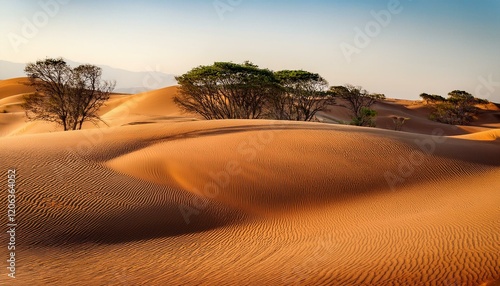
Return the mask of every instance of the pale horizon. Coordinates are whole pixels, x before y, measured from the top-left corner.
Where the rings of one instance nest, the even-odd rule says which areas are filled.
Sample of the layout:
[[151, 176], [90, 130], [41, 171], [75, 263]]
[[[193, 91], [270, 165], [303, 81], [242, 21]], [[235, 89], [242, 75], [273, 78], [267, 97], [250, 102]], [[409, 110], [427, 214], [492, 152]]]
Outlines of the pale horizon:
[[24, 1], [0, 0], [0, 51], [0, 161], [4, 230], [0, 237], [1, 285], [295, 285], [314, 286], [359, 285], [500, 285], [500, 56], [500, 0], [467, 1], [463, 0], [287, 0], [148, 0], [144, 1], [48, 0]]
[[321, 74], [332, 85], [357, 84], [372, 92], [383, 93], [392, 98], [415, 99], [423, 92], [444, 95], [453, 90], [464, 90], [491, 101], [500, 102], [500, 38], [497, 33], [500, 27], [500, 1], [468, 1], [379, 1], [276, 1], [272, 3], [261, 1], [105, 1], [62, 1], [50, 0], [33, 3], [2, 1], [1, 54], [0, 60], [25, 63], [48, 57], [62, 57], [73, 61], [103, 65], [133, 71], [155, 70], [170, 74], [180, 75], [199, 65], [209, 65], [217, 61], [242, 62], [248, 60], [262, 67], [273, 70], [302, 69]]

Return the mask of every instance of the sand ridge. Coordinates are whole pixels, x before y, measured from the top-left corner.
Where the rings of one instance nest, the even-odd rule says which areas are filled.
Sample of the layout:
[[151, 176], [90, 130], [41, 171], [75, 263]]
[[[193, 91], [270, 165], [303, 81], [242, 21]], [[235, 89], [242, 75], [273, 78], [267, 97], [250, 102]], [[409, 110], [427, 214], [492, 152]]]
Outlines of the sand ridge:
[[[208, 285], [219, 284], [242, 285], [441, 285], [446, 282], [477, 284], [498, 279], [498, 245], [500, 241], [499, 198], [495, 183], [500, 175], [498, 143], [450, 138], [436, 145], [433, 154], [424, 154], [415, 140], [435, 140], [431, 136], [328, 124], [263, 121], [222, 120], [132, 125], [112, 128], [89, 148], [78, 145], [95, 135], [96, 130], [28, 135], [1, 139], [2, 162], [14, 162], [21, 173], [19, 212], [24, 234], [19, 238], [19, 253], [31, 261], [20, 269], [19, 280], [43, 285], [61, 279], [77, 286], [82, 280], [99, 285], [121, 285], [125, 283]], [[416, 151], [424, 155], [423, 163], [414, 165], [413, 173], [392, 189], [383, 176], [388, 171], [400, 176], [400, 159], [410, 160]], [[226, 171], [228, 162], [238, 162], [238, 171], [225, 185], [210, 175]], [[202, 187], [216, 183], [223, 185], [215, 196], [207, 200]], [[179, 209], [180, 205], [196, 209], [197, 213], [190, 216], [188, 225]], [[85, 265], [93, 264], [99, 269], [110, 269], [107, 275]], [[78, 276], [66, 269], [79, 269]]]
[[[331, 124], [258, 120], [226, 120], [206, 121], [180, 111], [172, 101], [178, 88], [171, 87], [134, 95], [113, 95], [100, 113], [108, 125], [85, 125], [82, 131], [60, 132], [57, 126], [39, 122], [25, 122], [24, 113], [13, 109], [26, 90], [17, 85], [20, 79], [0, 81], [0, 108], [10, 105], [12, 112], [0, 115], [0, 169], [16, 168], [19, 172], [17, 210], [20, 223], [17, 254], [20, 258], [18, 278], [11, 285], [55, 285], [63, 281], [67, 285], [494, 285], [500, 281], [500, 197], [498, 190], [500, 175], [500, 145], [496, 105], [486, 105], [475, 126], [451, 126], [428, 121], [428, 107], [411, 101], [390, 100], [376, 104], [378, 129]], [[391, 115], [411, 117], [402, 132], [391, 131]], [[335, 106], [323, 117], [332, 120], [348, 120], [345, 110]], [[0, 176], [0, 184], [6, 185], [6, 176]], [[0, 236], [0, 245], [6, 243], [6, 236]]]
[[[189, 121], [201, 119], [198, 115], [183, 113], [174, 103], [172, 99], [176, 96], [178, 87], [174, 86], [132, 95], [122, 94], [113, 94], [110, 99], [101, 110], [100, 114], [105, 123], [100, 123], [97, 127], [104, 128], [131, 124], [135, 124], [170, 121]], [[431, 135], [435, 129], [442, 130], [444, 135], [462, 135], [500, 128], [500, 108], [492, 103], [478, 106], [481, 110], [477, 118], [471, 126], [452, 126], [431, 121], [428, 119], [430, 112], [429, 107], [419, 101], [387, 99], [374, 105], [374, 109], [378, 112], [377, 123], [377, 128], [393, 130], [394, 126], [392, 116], [400, 116], [410, 119], [402, 126], [402, 131], [407, 132]], [[16, 78], [0, 81], [0, 112], [4, 110], [9, 113], [17, 115], [14, 123], [12, 116], [5, 120], [1, 112], [0, 117], [0, 136], [14, 136], [59, 131], [58, 125], [28, 122], [22, 116], [21, 100], [23, 95], [35, 91], [30, 87], [26, 86], [27, 78]], [[345, 108], [337, 106], [330, 106], [329, 110], [318, 114], [318, 120], [330, 123], [349, 122], [349, 115]], [[13, 133], [11, 127], [2, 132], [2, 126], [11, 125], [12, 122], [18, 127]], [[85, 123], [83, 129], [91, 129], [96, 128], [95, 124]]]

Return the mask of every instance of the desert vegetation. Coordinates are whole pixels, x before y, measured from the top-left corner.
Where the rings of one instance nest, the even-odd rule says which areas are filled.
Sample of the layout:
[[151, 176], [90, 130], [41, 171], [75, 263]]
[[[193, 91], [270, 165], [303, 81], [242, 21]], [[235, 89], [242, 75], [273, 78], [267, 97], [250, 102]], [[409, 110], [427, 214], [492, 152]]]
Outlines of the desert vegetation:
[[207, 119], [272, 119], [306, 121], [311, 121], [317, 112], [325, 110], [327, 106], [334, 103], [333, 97], [327, 92], [328, 82], [318, 74], [300, 70], [293, 71], [289, 70], [274, 72], [268, 69], [263, 69], [249, 62], [239, 64], [224, 62], [217, 62], [210, 66], [203, 66], [197, 67], [183, 75], [175, 78], [180, 86], [178, 95], [174, 100], [177, 105], [186, 112], [196, 113]]
[[351, 114], [351, 125], [364, 126], [375, 127], [375, 119], [377, 112], [370, 108], [378, 100], [385, 99], [385, 95], [381, 94], [371, 93], [359, 86], [347, 85], [342, 86], [335, 86], [330, 88], [330, 92], [335, 96], [343, 100], [343, 102], [338, 105], [348, 109]]
[[[285, 70], [274, 72], [268, 69], [263, 69], [249, 62], [241, 64], [222, 62], [217, 62], [210, 66], [200, 66], [177, 78], [179, 86], [179, 95], [173, 100], [184, 111], [198, 114], [207, 119], [270, 119], [304, 121], [312, 121], [318, 112], [328, 110], [329, 106], [336, 104], [346, 108], [352, 113], [350, 124], [361, 126], [375, 126], [376, 111], [370, 108], [376, 101], [386, 98], [381, 94], [371, 94], [362, 88], [350, 85], [330, 87], [328, 82], [319, 74], [301, 70]], [[336, 98], [341, 99], [341, 103], [336, 103]]]
[[[319, 111], [328, 111], [329, 107], [335, 105], [345, 108], [349, 111], [350, 121], [344, 123], [359, 126], [375, 127], [377, 112], [372, 107], [377, 101], [385, 99], [385, 94], [371, 93], [361, 87], [348, 84], [341, 86], [332, 86], [319, 74], [302, 70], [291, 70], [273, 71], [256, 65], [248, 61], [241, 64], [226, 62], [216, 62], [212, 65], [196, 67], [184, 74], [176, 77], [179, 87], [173, 101], [182, 111], [199, 115], [205, 119], [269, 119], [299, 121], [313, 121]], [[23, 106], [28, 119], [54, 122], [61, 125], [65, 131], [81, 129], [84, 122], [91, 122], [95, 124], [102, 120], [97, 113], [109, 98], [116, 83], [102, 80], [102, 71], [99, 67], [88, 64], [72, 68], [61, 58], [54, 59], [50, 58], [27, 64], [25, 71], [28, 77], [28, 84], [36, 91], [25, 96]], [[449, 93], [447, 99], [439, 95], [423, 93], [420, 96], [431, 109], [430, 120], [455, 125], [469, 125], [479, 110], [475, 105], [488, 102], [473, 96], [465, 91], [456, 90]], [[400, 130], [409, 118], [403, 117], [392, 117], [395, 130]]]
[[394, 124], [394, 130], [397, 131], [401, 131], [403, 126], [410, 118], [406, 117], [393, 115], [393, 116], [390, 117], [392, 120]]
[[174, 99], [175, 103], [182, 109], [188, 112], [196, 113], [207, 119], [256, 119], [264, 117], [265, 112], [264, 108], [268, 100], [278, 87], [278, 84], [273, 74], [270, 70], [260, 68], [248, 62], [241, 64], [218, 62], [211, 66], [201, 66], [193, 69], [184, 75], [175, 78], [180, 86], [179, 96]]
[[44, 121], [55, 122], [63, 126], [64, 131], [81, 129], [84, 122], [91, 122], [96, 123], [101, 120], [97, 112], [109, 98], [111, 92], [114, 88], [115, 82], [101, 81], [102, 69], [96, 66], [87, 64], [72, 68], [61, 58], [55, 59], [48, 58], [44, 60], [40, 60], [34, 63], [27, 64], [25, 71], [29, 79], [28, 85], [33, 87], [37, 91], [24, 97], [25, 102], [23, 105], [26, 115], [29, 120], [40, 120]]
[[[197, 114], [207, 120], [218, 119], [270, 119], [300, 121], [312, 121], [318, 112], [328, 110], [328, 107], [335, 104], [346, 108], [352, 113], [350, 125], [375, 127], [376, 111], [370, 108], [377, 100], [384, 99], [385, 95], [371, 94], [362, 88], [350, 85], [330, 87], [328, 82], [319, 74], [301, 70], [284, 70], [275, 72], [247, 61], [242, 64], [226, 62], [217, 62], [209, 66], [199, 66], [176, 78], [179, 85], [178, 95], [172, 100], [182, 111]], [[84, 122], [96, 123], [102, 121], [97, 112], [109, 98], [116, 83], [102, 80], [102, 71], [99, 67], [87, 64], [72, 68], [61, 58], [54, 59], [50, 58], [27, 64], [25, 71], [29, 80], [27, 84], [36, 91], [24, 97], [25, 102], [22, 106], [28, 119], [33, 121], [38, 120], [54, 122], [62, 126], [65, 131], [81, 129]], [[336, 98], [341, 99], [341, 103], [336, 103]]]
[[280, 89], [271, 99], [271, 112], [270, 117], [284, 120], [311, 121], [318, 111], [326, 110], [328, 106], [335, 103], [335, 98], [327, 92], [328, 86], [328, 82], [318, 74], [300, 70], [286, 70], [273, 73], [280, 83]]
[[[41, 122], [27, 122], [20, 104], [23, 95], [35, 92], [26, 77], [0, 81], [0, 110], [5, 108], [10, 114], [0, 114], [0, 148], [4, 152], [2, 169], [7, 170], [14, 164], [19, 173], [20, 204], [23, 223], [18, 256], [27, 258], [18, 267], [21, 285], [54, 285], [53, 281], [64, 281], [68, 285], [239, 285], [248, 281], [256, 285], [444, 285], [484, 285], [498, 278], [497, 226], [492, 219], [499, 217], [497, 184], [500, 162], [498, 106], [493, 104], [477, 105], [481, 110], [471, 127], [461, 128], [427, 120], [430, 107], [421, 102], [393, 99], [376, 101], [360, 88], [341, 96], [329, 89], [324, 97], [325, 83], [316, 75], [306, 72], [260, 72], [248, 65], [250, 75], [241, 83], [253, 82], [255, 95], [267, 90], [259, 85], [262, 77], [270, 76], [271, 100], [281, 99], [289, 109], [279, 113], [269, 105], [263, 105], [258, 120], [197, 120], [194, 113], [185, 114], [173, 100], [179, 96], [180, 86], [172, 86], [133, 95], [112, 95], [98, 115], [111, 127], [103, 131], [87, 123], [78, 132], [53, 132], [58, 126]], [[293, 121], [264, 120], [270, 112], [295, 121], [300, 111], [297, 95], [308, 109], [307, 98], [318, 108], [328, 100], [335, 100], [335, 104], [326, 106], [329, 110], [315, 115], [320, 120], [349, 124], [358, 107], [378, 111], [377, 129]], [[94, 267], [82, 267], [97, 263], [111, 275], [96, 275]], [[197, 265], [187, 276], [185, 267], [190, 265]], [[213, 270], [224, 269], [235, 275], [227, 275]], [[407, 276], [409, 267], [415, 270]]]
[[486, 100], [475, 97], [466, 91], [454, 90], [448, 94], [448, 98], [445, 98], [439, 95], [430, 95], [426, 93], [422, 93], [420, 96], [427, 104], [431, 106], [432, 110], [430, 117], [431, 120], [443, 123], [455, 125], [468, 125], [473, 121], [479, 110], [475, 105], [480, 104], [489, 103]]

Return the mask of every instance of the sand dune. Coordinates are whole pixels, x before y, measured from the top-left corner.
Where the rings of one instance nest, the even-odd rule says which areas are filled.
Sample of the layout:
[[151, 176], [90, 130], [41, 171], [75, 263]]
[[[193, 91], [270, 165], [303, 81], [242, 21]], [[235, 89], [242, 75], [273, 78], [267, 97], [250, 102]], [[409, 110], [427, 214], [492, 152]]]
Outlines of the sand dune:
[[480, 132], [474, 133], [458, 136], [455, 137], [457, 138], [485, 141], [496, 141], [500, 140], [500, 129], [493, 129], [495, 130], [491, 130]]
[[24, 84], [28, 83], [28, 79], [26, 78], [15, 78], [11, 79], [5, 80], [0, 80], [0, 99], [6, 98], [7, 97], [24, 93], [29, 93], [34, 91], [34, 89], [33, 88], [26, 85]]
[[17, 281], [27, 284], [48, 285], [56, 281], [79, 285], [153, 285], [478, 285], [499, 279], [500, 199], [497, 186], [500, 173], [500, 150], [498, 141], [489, 142], [314, 123], [226, 120], [147, 124], [110, 128], [104, 135], [97, 130], [9, 137], [0, 140], [2, 169], [14, 166], [19, 170], [19, 220], [23, 222], [18, 242], [18, 252], [23, 261]]
[[[9, 106], [9, 113], [0, 113], [0, 169], [17, 168], [17, 218], [19, 222], [16, 254], [18, 258], [17, 280], [0, 280], [0, 285], [76, 285], [472, 285], [498, 285], [500, 281], [500, 196], [497, 189], [500, 178], [500, 138], [497, 105], [486, 105], [473, 126], [450, 126], [427, 120], [429, 109], [416, 101], [390, 100], [376, 104], [378, 128], [362, 128], [335, 124], [253, 120], [202, 121], [180, 111], [172, 101], [177, 89], [172, 87], [134, 95], [113, 95], [100, 113], [108, 126], [85, 125], [82, 131], [60, 132], [56, 125], [40, 122], [25, 122], [24, 113], [16, 109], [23, 94], [28, 92], [19, 83], [22, 79], [0, 81], [0, 108]], [[319, 116], [326, 122], [348, 121], [349, 117], [343, 108], [334, 107]], [[393, 130], [392, 115], [411, 118], [400, 133]], [[7, 246], [7, 237], [0, 235], [0, 243]], [[0, 183], [6, 185], [6, 176], [1, 176]]]
[[28, 94], [34, 92], [33, 88], [26, 85], [28, 78], [13, 78], [15, 79], [1, 80], [0, 84], [0, 136], [14, 136], [26, 134], [44, 133], [51, 132], [60, 131], [60, 127], [54, 124], [43, 122], [27, 122], [24, 111], [21, 106], [23, 102], [23, 96]]
[[177, 87], [169, 87], [161, 89], [138, 94], [126, 97], [126, 100], [122, 100], [110, 110], [102, 114], [102, 119], [112, 126], [118, 126], [128, 124], [163, 121], [173, 119], [177, 119], [183, 115], [173, 101], [177, 91]]
[[7, 80], [0, 80], [0, 136], [5, 136], [10, 135], [13, 131], [23, 127], [26, 122], [23, 109], [21, 107], [23, 100], [23, 96], [34, 91], [31, 87], [26, 86], [27, 78], [15, 78]]
[[[110, 99], [101, 110], [100, 114], [105, 122], [97, 126], [103, 128], [133, 124], [164, 122], [192, 121], [200, 118], [194, 114], [185, 114], [174, 104], [173, 100], [178, 88], [174, 86], [133, 95], [113, 94]], [[391, 116], [402, 116], [410, 119], [403, 126], [402, 131], [407, 132], [431, 135], [437, 127], [446, 136], [461, 135], [500, 128], [500, 108], [492, 103], [480, 106], [481, 111], [478, 117], [471, 126], [453, 126], [439, 123], [429, 120], [430, 109], [419, 101], [389, 99], [374, 105], [374, 109], [378, 112], [377, 123], [377, 128], [393, 130], [394, 126]], [[34, 90], [24, 84], [27, 78], [17, 78], [0, 81], [0, 112], [4, 110], [8, 113], [15, 113], [18, 120], [12, 122], [12, 116], [4, 119], [0, 113], [0, 126], [13, 125], [20, 127], [11, 132], [13, 128], [0, 128], [0, 136], [6, 136], [54, 132], [60, 129], [57, 125], [51, 124], [28, 123], [21, 115], [22, 109], [20, 105], [23, 95]], [[329, 111], [321, 112], [318, 116], [322, 121], [333, 123], [346, 122], [350, 121], [347, 109], [337, 106], [332, 106]], [[88, 123], [84, 125], [84, 129], [92, 129], [97, 127], [92, 124]]]
[[[173, 102], [173, 98], [176, 93], [177, 87], [166, 88], [134, 95], [116, 94], [111, 95], [110, 100], [101, 108], [100, 113], [105, 123], [101, 123], [96, 126], [91, 123], [84, 123], [84, 129], [93, 129], [97, 127], [105, 128], [109, 127], [149, 122], [155, 122], [168, 121], [174, 122], [195, 120], [193, 115], [187, 115], [182, 113]], [[52, 132], [56, 132], [62, 129], [56, 124], [40, 122], [28, 122], [21, 107], [23, 95], [33, 92], [33, 89], [24, 85], [27, 81], [26, 77], [0, 81], [0, 136], [14, 136]], [[1, 113], [4, 109], [6, 113]]]
[[[432, 135], [433, 131], [436, 129], [442, 130], [443, 134], [448, 136], [457, 135], [461, 135], [478, 132], [486, 131], [492, 128], [496, 129], [500, 129], [500, 110], [497, 105], [492, 103], [484, 105], [479, 105], [480, 111], [478, 117], [470, 126], [454, 126], [440, 123], [429, 120], [429, 116], [431, 112], [430, 108], [420, 101], [416, 101], [393, 99], [388, 100], [376, 103], [372, 108], [378, 112], [376, 123], [376, 127], [390, 130], [394, 130], [395, 126], [392, 117], [394, 116], [407, 118], [408, 119], [402, 127], [402, 131], [407, 132]], [[332, 106], [329, 111], [319, 113], [319, 117], [330, 123], [349, 122], [350, 118], [346, 109], [338, 106]]]

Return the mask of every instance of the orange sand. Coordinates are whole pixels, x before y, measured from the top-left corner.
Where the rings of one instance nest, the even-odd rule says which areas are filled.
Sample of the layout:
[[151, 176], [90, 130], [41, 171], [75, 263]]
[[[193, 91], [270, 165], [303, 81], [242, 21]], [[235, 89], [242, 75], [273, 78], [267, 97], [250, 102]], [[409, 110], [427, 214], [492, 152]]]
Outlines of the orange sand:
[[[23, 123], [22, 113], [0, 114], [1, 171], [16, 167], [18, 174], [17, 218], [19, 222], [16, 254], [19, 258], [17, 280], [8, 279], [4, 267], [0, 285], [196, 285], [489, 285], [500, 280], [500, 193], [500, 143], [496, 129], [464, 136], [440, 137], [417, 133], [464, 135], [468, 130], [425, 121], [425, 112], [392, 102], [378, 104], [382, 126], [391, 114], [411, 116], [414, 123], [404, 132], [320, 123], [286, 122], [259, 120], [236, 120], [202, 121], [181, 113], [172, 103], [176, 87], [130, 96], [114, 96], [101, 114], [110, 126], [71, 132], [47, 132], [45, 123]], [[0, 245], [7, 245], [6, 236], [0, 234]], [[5, 174], [0, 184], [7, 185]]]

